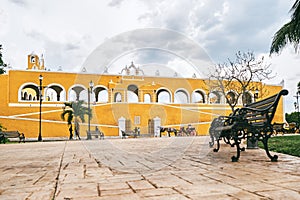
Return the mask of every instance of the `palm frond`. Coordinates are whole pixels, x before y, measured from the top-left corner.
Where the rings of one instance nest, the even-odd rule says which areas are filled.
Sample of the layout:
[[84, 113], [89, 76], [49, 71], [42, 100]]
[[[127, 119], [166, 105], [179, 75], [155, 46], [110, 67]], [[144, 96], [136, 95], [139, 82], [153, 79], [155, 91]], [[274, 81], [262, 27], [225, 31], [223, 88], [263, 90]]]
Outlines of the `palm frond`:
[[64, 110], [62, 114], [61, 113], [61, 117], [65, 122], [65, 115], [67, 115], [67, 120], [68, 124], [71, 124], [73, 119], [74, 113], [73, 115], [73, 110]]
[[289, 33], [290, 27], [290, 23], [287, 23], [280, 29], [276, 32], [271, 45], [270, 54], [275, 53], [279, 53], [283, 47], [287, 44], [289, 40], [288, 40], [290, 32]]
[[73, 120], [74, 117], [76, 121], [77, 120], [81, 119], [81, 122], [85, 122], [85, 115], [92, 117], [92, 114], [90, 110], [84, 105], [86, 103], [82, 100], [74, 102], [67, 102], [65, 103], [65, 107], [64, 111], [61, 115], [62, 119], [65, 119], [65, 115], [68, 114], [68, 122]]
[[289, 12], [293, 12], [291, 17], [291, 21], [287, 23], [275, 33], [272, 42], [270, 49], [270, 55], [274, 53], [280, 53], [283, 48], [289, 43], [294, 45], [295, 52], [297, 52], [299, 48], [300, 38], [300, 0], [296, 0], [296, 1]]

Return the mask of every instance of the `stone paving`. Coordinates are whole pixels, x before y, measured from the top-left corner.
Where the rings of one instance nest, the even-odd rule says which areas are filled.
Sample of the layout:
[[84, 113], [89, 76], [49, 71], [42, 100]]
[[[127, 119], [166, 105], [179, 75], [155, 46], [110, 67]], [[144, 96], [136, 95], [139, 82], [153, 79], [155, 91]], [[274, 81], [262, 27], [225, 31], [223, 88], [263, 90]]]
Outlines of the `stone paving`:
[[95, 199], [174, 199], [300, 199], [300, 158], [281, 154], [278, 162], [270, 162], [262, 149], [251, 149], [242, 152], [239, 162], [231, 163], [231, 156], [235, 154], [235, 148], [222, 145], [220, 150], [217, 154], [208, 148], [208, 137], [172, 137], [170, 138], [157, 138], [117, 139], [46, 142], [34, 142], [22, 144], [0, 144], [0, 167], [0, 199], [56, 199], [60, 200]]

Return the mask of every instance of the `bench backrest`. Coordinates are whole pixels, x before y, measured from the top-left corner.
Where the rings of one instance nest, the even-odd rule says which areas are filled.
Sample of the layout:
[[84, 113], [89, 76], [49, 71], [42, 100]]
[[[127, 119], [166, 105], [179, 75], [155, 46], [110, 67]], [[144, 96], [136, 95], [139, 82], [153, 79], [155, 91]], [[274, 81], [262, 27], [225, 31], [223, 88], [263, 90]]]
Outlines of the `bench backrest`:
[[2, 133], [3, 133], [5, 137], [10, 137], [15, 138], [20, 136], [20, 133], [17, 131], [2, 131]]
[[249, 104], [244, 107], [240, 109], [240, 113], [243, 113], [248, 122], [249, 123], [255, 126], [260, 126], [271, 125], [271, 123], [273, 119], [280, 99], [282, 95], [287, 95], [289, 91], [285, 90], [282, 90], [277, 94], [262, 100]]

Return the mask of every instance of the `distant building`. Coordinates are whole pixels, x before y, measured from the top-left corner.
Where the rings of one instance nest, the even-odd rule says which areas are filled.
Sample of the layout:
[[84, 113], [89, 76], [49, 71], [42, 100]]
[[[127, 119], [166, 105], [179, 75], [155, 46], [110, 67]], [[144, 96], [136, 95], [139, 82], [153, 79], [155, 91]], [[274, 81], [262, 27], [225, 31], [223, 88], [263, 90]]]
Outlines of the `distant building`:
[[[141, 134], [154, 135], [158, 125], [177, 128], [190, 124], [195, 127], [199, 135], [207, 135], [209, 126], [212, 119], [219, 115], [229, 114], [232, 110], [225, 104], [225, 98], [217, 91], [210, 91], [208, 80], [198, 78], [191, 73], [191, 78], [182, 78], [172, 73], [169, 77], [165, 77], [156, 70], [156, 76], [148, 76], [138, 67], [131, 63], [131, 65], [120, 70], [120, 74], [109, 74], [107, 68], [103, 74], [89, 74], [88, 71], [80, 73], [73, 73], [60, 70], [56, 72], [52, 71], [46, 71], [43, 56], [39, 57], [33, 53], [28, 56], [28, 65], [27, 70], [9, 70], [8, 74], [0, 75], [1, 91], [0, 102], [1, 106], [0, 113], [0, 123], [9, 130], [18, 130], [24, 133], [27, 138], [37, 138], [39, 127], [39, 76], [43, 75], [43, 88], [42, 93], [43, 97], [42, 110], [42, 137], [69, 137], [67, 122], [61, 119], [64, 102], [82, 100], [88, 101], [88, 94], [89, 82], [93, 81], [94, 85], [91, 96], [91, 107], [93, 111], [93, 117], [90, 124], [92, 130], [97, 126], [107, 136], [120, 136], [120, 129], [134, 130], [135, 126], [139, 128]], [[269, 92], [268, 97], [282, 90], [282, 85], [265, 85]], [[283, 122], [283, 103], [281, 100], [274, 121]], [[87, 124], [87, 119], [86, 123], [82, 123], [80, 130], [82, 136], [86, 136]], [[254, 91], [250, 91], [246, 94], [249, 102], [254, 101]], [[228, 95], [235, 95], [234, 91], [229, 91]], [[124, 122], [124, 127], [119, 124]], [[260, 85], [262, 83], [254, 83]]]

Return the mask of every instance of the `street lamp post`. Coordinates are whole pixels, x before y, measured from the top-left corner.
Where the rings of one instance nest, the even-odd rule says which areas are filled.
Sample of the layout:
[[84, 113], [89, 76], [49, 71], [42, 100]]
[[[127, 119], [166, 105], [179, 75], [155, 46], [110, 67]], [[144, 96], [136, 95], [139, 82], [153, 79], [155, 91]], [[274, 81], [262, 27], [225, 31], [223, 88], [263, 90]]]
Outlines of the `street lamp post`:
[[294, 102], [295, 109], [297, 113], [297, 121], [296, 126], [298, 130], [299, 128], [300, 121], [299, 110], [299, 104], [300, 90], [300, 85], [298, 85], [297, 91], [295, 96], [293, 97], [296, 97], [296, 102]]
[[38, 141], [42, 141], [42, 135], [41, 131], [42, 132], [41, 130], [42, 126], [41, 122], [42, 110], [42, 85], [43, 76], [41, 74], [39, 77], [39, 102], [40, 100], [39, 104], [40, 102], [39, 107], [39, 128]]
[[89, 111], [88, 118], [88, 129], [87, 136], [87, 140], [90, 140], [91, 139], [90, 128], [91, 113], [90, 102], [90, 95], [92, 94], [92, 90], [94, 86], [94, 84], [91, 80], [89, 83], [88, 94], [88, 113]]

